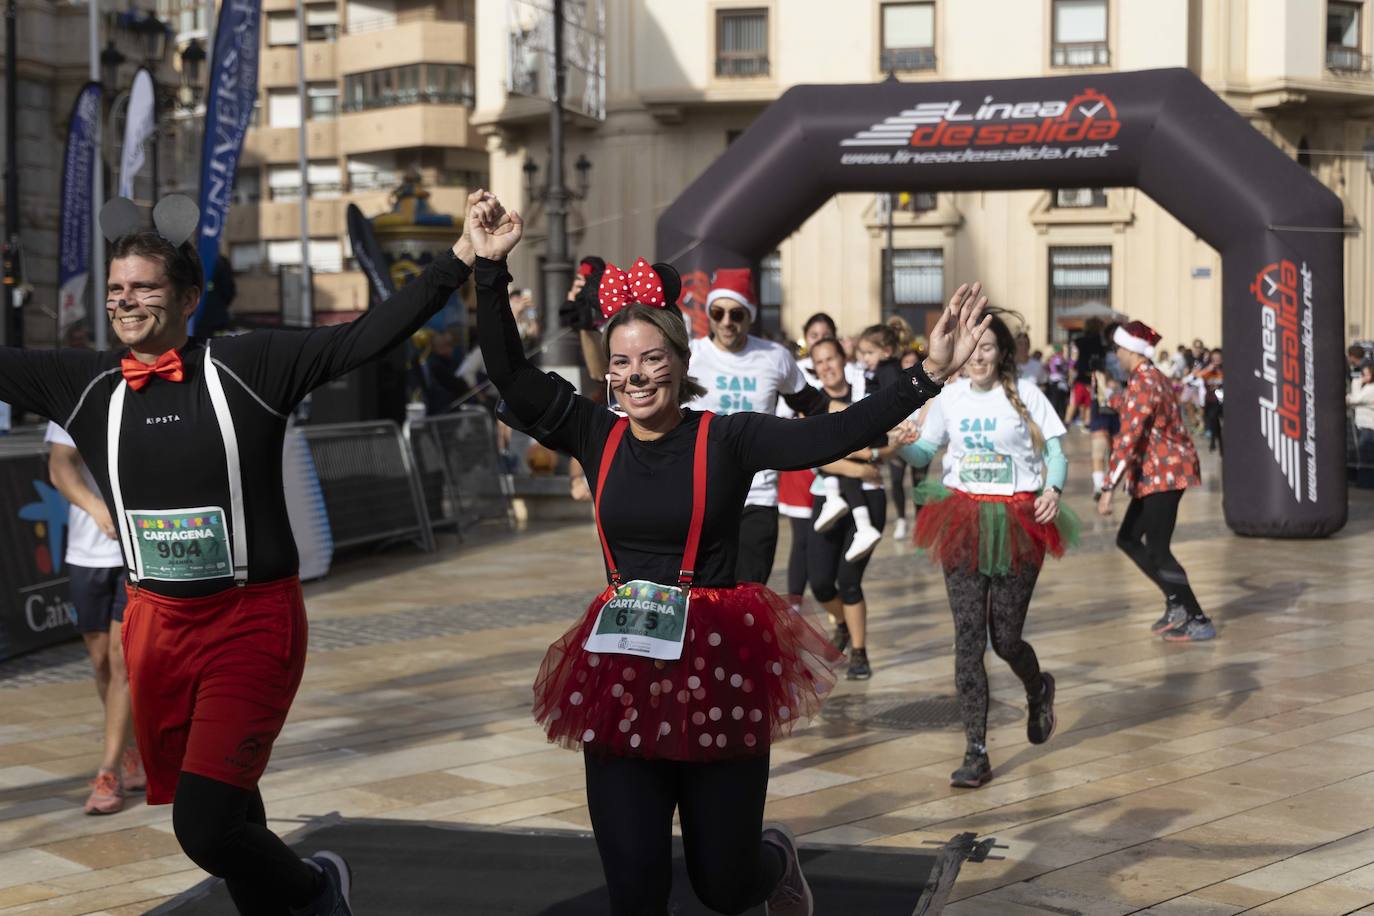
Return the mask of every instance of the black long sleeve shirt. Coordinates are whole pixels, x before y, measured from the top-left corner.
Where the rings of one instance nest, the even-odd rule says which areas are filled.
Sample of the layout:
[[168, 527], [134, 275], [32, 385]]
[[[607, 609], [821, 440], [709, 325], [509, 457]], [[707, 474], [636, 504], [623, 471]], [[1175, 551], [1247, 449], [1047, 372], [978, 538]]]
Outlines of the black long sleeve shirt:
[[[234, 337], [190, 340], [180, 349], [187, 377], [179, 384], [154, 376], [142, 390], [126, 392], [118, 457], [119, 481], [127, 511], [231, 506], [224, 443], [202, 371], [208, 349], [218, 368], [238, 441], [248, 543], [248, 582], [272, 581], [297, 574], [298, 560], [282, 489], [282, 448], [289, 412], [313, 389], [356, 368], [395, 347], [438, 311], [472, 271], [448, 252], [381, 306], [346, 324], [301, 331], [257, 331]], [[121, 380], [120, 361], [129, 351], [31, 350], [0, 348], [0, 398], [59, 423], [70, 433], [115, 517], [109, 478], [107, 436], [110, 399]], [[171, 597], [199, 597], [232, 587], [232, 580], [223, 578], [176, 582], [143, 578], [140, 586]]]
[[[741, 517], [752, 477], [762, 469], [794, 470], [819, 466], [849, 454], [901, 422], [939, 389], [917, 368], [900, 383], [841, 412], [797, 420], [750, 412], [715, 417], [710, 428], [707, 452], [708, 473], [705, 517], [694, 584], [704, 587], [733, 587]], [[691, 515], [694, 446], [702, 413], [684, 409], [682, 423], [656, 441], [640, 441], [627, 432], [617, 452], [601, 498], [602, 525], [622, 578], [677, 583]], [[506, 295], [509, 278], [504, 264], [479, 258], [475, 266], [479, 340], [489, 374], [515, 418], [533, 426], [562, 394], [560, 383], [532, 367], [524, 356]], [[617, 415], [581, 396], [572, 396], [572, 403], [561, 423], [540, 441], [572, 455], [582, 464], [591, 482], [598, 480], [603, 447]]]

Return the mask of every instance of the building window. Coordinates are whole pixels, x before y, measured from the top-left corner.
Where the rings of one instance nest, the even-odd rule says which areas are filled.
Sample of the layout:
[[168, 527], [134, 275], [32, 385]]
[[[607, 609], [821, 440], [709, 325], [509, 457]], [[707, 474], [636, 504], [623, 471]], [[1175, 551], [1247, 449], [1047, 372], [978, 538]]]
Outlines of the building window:
[[336, 83], [314, 83], [307, 86], [307, 95], [310, 120], [329, 121], [336, 119], [338, 112], [340, 91]]
[[275, 202], [282, 202], [299, 201], [301, 194], [301, 181], [299, 167], [288, 165], [268, 165], [268, 183], [270, 199]]
[[1111, 62], [1107, 38], [1107, 0], [1053, 0], [1053, 28], [1052, 65], [1058, 67], [1085, 67], [1106, 66]]
[[294, 89], [269, 89], [267, 95], [267, 126], [271, 128], [295, 128], [300, 126], [300, 104], [299, 97]]
[[1049, 307], [1054, 340], [1064, 342], [1091, 317], [1108, 318], [1112, 315], [1111, 290], [1112, 250], [1110, 246], [1071, 246], [1049, 248]]
[[262, 265], [264, 253], [261, 243], [254, 242], [250, 243], [230, 244], [229, 249], [230, 262], [233, 272], [238, 273], [255, 270]]
[[1055, 207], [1064, 209], [1081, 208], [1100, 208], [1108, 206], [1105, 188], [1075, 188], [1073, 189], [1060, 189], [1055, 192]]
[[775, 251], [761, 258], [759, 276], [759, 314], [754, 327], [757, 333], [769, 336], [781, 329], [781, 309], [783, 298], [781, 259], [779, 252]]
[[[895, 195], [895, 212], [900, 212], [920, 215], [937, 209], [938, 201], [937, 193], [932, 192], [900, 192]], [[893, 200], [893, 196], [889, 194], [883, 194], [879, 204], [879, 214], [885, 218], [888, 202]]]
[[347, 168], [350, 187], [353, 191], [382, 190], [390, 190], [401, 184], [402, 170], [398, 168], [393, 153], [380, 153], [365, 157], [350, 157], [347, 163]]
[[[323, 160], [308, 163], [309, 194], [310, 198], [327, 199], [339, 197], [343, 190], [342, 170], [335, 160]], [[301, 192], [300, 169], [293, 165], [268, 165], [268, 180], [271, 199], [276, 202], [299, 201]]]
[[1327, 8], [1327, 40], [1326, 61], [1329, 69], [1350, 72], [1366, 72], [1370, 70], [1369, 62], [1362, 53], [1362, 21], [1363, 3], [1350, 0], [1329, 0]]
[[456, 104], [471, 107], [475, 104], [473, 69], [465, 65], [423, 63], [346, 75], [344, 89], [344, 112], [351, 112], [418, 103], [441, 104]]
[[235, 175], [233, 200], [234, 204], [251, 204], [259, 202], [261, 198], [261, 176], [259, 170], [255, 165], [237, 169]]
[[881, 49], [879, 67], [883, 72], [932, 70], [936, 65], [934, 42], [934, 2], [929, 2], [884, 3], [881, 8]]
[[337, 40], [339, 28], [339, 16], [337, 7], [334, 2], [308, 4], [305, 8], [307, 36], [307, 41], [319, 41], [332, 42]]
[[[337, 272], [343, 269], [343, 250], [341, 242], [337, 239], [321, 238], [312, 238], [309, 243], [311, 269], [317, 272]], [[302, 263], [300, 239], [267, 241], [267, 260], [269, 267], [275, 270], [284, 267], [297, 267]]]
[[269, 46], [277, 46], [294, 45], [298, 43], [299, 31], [297, 21], [294, 11], [268, 12], [266, 16], [266, 41]]
[[769, 72], [768, 43], [768, 11], [764, 9], [725, 9], [717, 11], [717, 48], [716, 77], [750, 77], [767, 76]]
[[882, 263], [882, 317], [886, 319], [895, 315], [902, 317], [917, 335], [926, 334], [937, 319], [944, 304], [944, 252], [938, 248], [894, 249], [891, 253], [891, 292], [887, 290], [888, 251], [884, 248]]

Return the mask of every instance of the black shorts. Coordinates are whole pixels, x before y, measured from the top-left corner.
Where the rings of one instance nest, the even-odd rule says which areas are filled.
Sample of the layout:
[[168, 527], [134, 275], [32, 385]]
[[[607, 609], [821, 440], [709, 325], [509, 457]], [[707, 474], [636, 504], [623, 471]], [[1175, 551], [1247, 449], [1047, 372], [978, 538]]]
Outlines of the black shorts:
[[112, 620], [122, 622], [127, 601], [125, 568], [121, 567], [90, 568], [68, 564], [73, 623], [80, 634], [109, 632]]
[[1090, 421], [1089, 428], [1091, 432], [1106, 431], [1110, 437], [1115, 438], [1120, 432], [1120, 418], [1119, 413], [1093, 410]]

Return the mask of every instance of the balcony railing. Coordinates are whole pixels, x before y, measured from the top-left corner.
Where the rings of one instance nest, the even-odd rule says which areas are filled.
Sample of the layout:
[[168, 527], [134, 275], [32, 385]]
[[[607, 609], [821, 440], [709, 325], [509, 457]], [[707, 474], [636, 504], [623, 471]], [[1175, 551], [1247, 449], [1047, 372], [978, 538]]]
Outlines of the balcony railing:
[[1106, 190], [1099, 188], [1075, 188], [1056, 190], [1055, 207], [1064, 209], [1081, 208], [1101, 208], [1107, 205]]
[[918, 47], [916, 48], [889, 48], [883, 49], [880, 55], [880, 70], [884, 72], [932, 70], [936, 69], [936, 58], [934, 48], [930, 47]]
[[368, 18], [350, 19], [347, 28], [348, 34], [358, 34], [389, 29], [415, 22], [474, 22], [470, 10], [462, 10], [463, 15], [456, 17], [444, 15], [430, 7], [423, 7], [414, 10], [398, 12], [393, 15], [384, 15]]
[[1107, 42], [1079, 42], [1075, 43], [1057, 43], [1052, 46], [1052, 65], [1056, 67], [1091, 67], [1106, 66], [1110, 64], [1110, 50]]
[[1360, 49], [1337, 45], [1328, 45], [1326, 52], [1326, 67], [1335, 72], [1348, 75], [1355, 74], [1369, 76], [1372, 70], [1371, 57], [1361, 53]]
[[767, 76], [770, 71], [768, 58], [766, 54], [736, 54], [718, 55], [716, 62], [716, 77], [750, 77]]

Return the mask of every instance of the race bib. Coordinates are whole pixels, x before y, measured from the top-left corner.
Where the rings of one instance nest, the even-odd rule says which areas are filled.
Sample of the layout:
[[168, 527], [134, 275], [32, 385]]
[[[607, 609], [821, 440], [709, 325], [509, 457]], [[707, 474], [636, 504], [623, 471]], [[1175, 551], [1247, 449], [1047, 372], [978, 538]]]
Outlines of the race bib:
[[204, 580], [234, 576], [224, 511], [218, 506], [189, 509], [126, 512], [135, 542], [136, 574], [141, 578], [183, 582]]
[[960, 462], [959, 478], [963, 488], [971, 492], [989, 494], [1011, 494], [1014, 490], [1014, 469], [1012, 460], [1009, 456], [990, 451], [973, 451], [965, 454]]
[[645, 580], [633, 580], [620, 586], [600, 610], [594, 627], [583, 648], [590, 652], [624, 654], [666, 660], [678, 660], [681, 656], [688, 615], [689, 593], [682, 588], [662, 585]]

